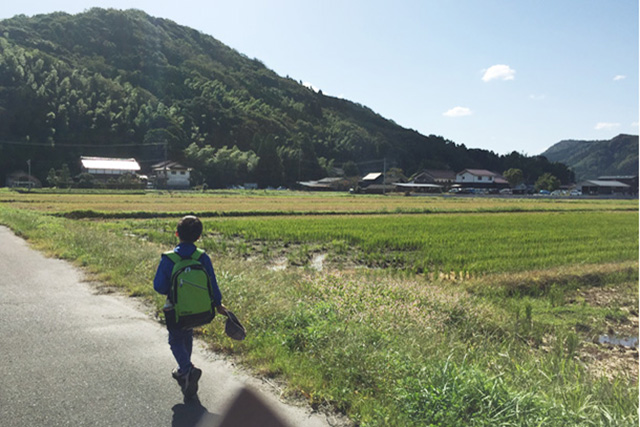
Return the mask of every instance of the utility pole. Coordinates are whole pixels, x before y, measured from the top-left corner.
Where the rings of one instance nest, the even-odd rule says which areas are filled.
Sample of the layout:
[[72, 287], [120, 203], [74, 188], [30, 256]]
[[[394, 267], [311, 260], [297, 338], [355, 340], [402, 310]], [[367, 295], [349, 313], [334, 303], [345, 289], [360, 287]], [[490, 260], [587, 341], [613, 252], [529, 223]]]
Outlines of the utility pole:
[[168, 178], [167, 174], [168, 174], [167, 170], [168, 156], [168, 143], [165, 139], [164, 142], [164, 176], [163, 174], [164, 183], [163, 187], [167, 189]]
[[31, 159], [29, 159], [27, 160], [28, 170], [28, 188], [30, 192], [32, 184], [31, 177]]
[[301, 163], [302, 149], [299, 143], [298, 154], [298, 181], [302, 180], [301, 179]]
[[386, 156], [383, 160], [383, 195], [386, 195]]

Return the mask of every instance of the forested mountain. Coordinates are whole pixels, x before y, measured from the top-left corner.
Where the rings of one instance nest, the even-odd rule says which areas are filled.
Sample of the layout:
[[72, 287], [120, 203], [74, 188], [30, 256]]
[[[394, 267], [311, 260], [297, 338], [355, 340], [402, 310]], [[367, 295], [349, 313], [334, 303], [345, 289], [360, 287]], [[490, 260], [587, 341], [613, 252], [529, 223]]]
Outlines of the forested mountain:
[[610, 140], [600, 141], [589, 141], [569, 140], [561, 141], [548, 149], [541, 155], [553, 162], [560, 162], [569, 166], [575, 173], [577, 180], [594, 179], [600, 176], [631, 175], [638, 175], [639, 161], [638, 156], [639, 144], [637, 135], [629, 135], [621, 134]]
[[470, 149], [439, 136], [426, 136], [401, 127], [359, 104], [318, 93], [287, 77], [283, 78], [267, 68], [257, 59], [250, 59], [207, 35], [165, 19], [154, 18], [137, 9], [127, 11], [92, 9], [76, 15], [57, 13], [32, 17], [18, 16], [0, 22], [0, 184], [11, 171], [25, 168], [25, 162], [30, 158], [34, 175], [44, 180], [49, 170], [67, 163], [73, 173], [78, 173], [78, 156], [100, 156], [137, 157], [144, 166], [167, 157], [197, 168], [199, 180], [207, 180], [209, 185], [219, 187], [240, 182], [256, 181], [262, 184], [290, 184], [295, 181], [323, 177], [331, 165], [340, 166], [346, 162], [356, 162], [362, 171], [382, 168], [382, 159], [410, 175], [426, 167], [444, 169], [484, 168], [500, 172], [510, 168], [521, 168], [527, 180], [531, 182], [548, 171], [566, 182], [573, 178], [565, 165], [549, 163], [544, 157], [527, 157], [517, 153], [501, 156], [486, 150]]

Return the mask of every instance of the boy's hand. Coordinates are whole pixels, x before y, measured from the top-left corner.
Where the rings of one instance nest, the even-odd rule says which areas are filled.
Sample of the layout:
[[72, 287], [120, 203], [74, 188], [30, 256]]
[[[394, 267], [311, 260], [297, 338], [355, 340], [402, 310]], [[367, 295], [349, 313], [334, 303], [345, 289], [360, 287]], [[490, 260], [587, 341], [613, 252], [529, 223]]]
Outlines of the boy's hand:
[[225, 306], [221, 304], [222, 305], [217, 306], [216, 309], [219, 314], [227, 316], [227, 310]]

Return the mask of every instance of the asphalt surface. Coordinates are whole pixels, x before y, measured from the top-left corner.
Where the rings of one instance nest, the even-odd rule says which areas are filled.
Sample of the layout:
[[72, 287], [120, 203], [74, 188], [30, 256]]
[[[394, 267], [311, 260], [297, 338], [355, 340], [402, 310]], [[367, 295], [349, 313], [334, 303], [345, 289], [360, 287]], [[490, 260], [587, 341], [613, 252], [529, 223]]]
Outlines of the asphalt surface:
[[[45, 257], [4, 227], [0, 227], [0, 426], [11, 426], [218, 426], [241, 391], [250, 388], [289, 426], [326, 426], [337, 423], [304, 407], [287, 405], [279, 400], [277, 391], [261, 380], [252, 377], [222, 358], [206, 351], [201, 343], [194, 346], [193, 363], [203, 370], [198, 401], [185, 402], [178, 386], [171, 376], [171, 371], [176, 365], [167, 343], [167, 333], [163, 326], [154, 321], [141, 304], [133, 299], [111, 294], [101, 294], [96, 287], [83, 281], [82, 273], [65, 261]], [[239, 411], [250, 414], [256, 409], [250, 406]]]

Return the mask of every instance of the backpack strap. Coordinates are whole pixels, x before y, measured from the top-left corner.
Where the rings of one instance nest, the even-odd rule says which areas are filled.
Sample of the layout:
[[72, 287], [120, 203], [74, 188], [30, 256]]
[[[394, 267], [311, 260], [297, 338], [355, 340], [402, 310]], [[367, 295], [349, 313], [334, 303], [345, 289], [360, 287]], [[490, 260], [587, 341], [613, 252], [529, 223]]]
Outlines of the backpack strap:
[[181, 257], [180, 255], [173, 251], [168, 251], [163, 253], [164, 256], [166, 256], [175, 264], [182, 260], [187, 259], [191, 259], [197, 261], [201, 258], [200, 257], [206, 252], [204, 250], [197, 248], [196, 249], [192, 254], [190, 257], [186, 258]]
[[191, 256], [191, 259], [198, 261], [200, 258], [205, 252], [204, 250], [197, 248], [196, 249]]
[[163, 253], [163, 256], [165, 256], [169, 259], [175, 264], [182, 260], [182, 259], [178, 254], [173, 251], [168, 251]]

